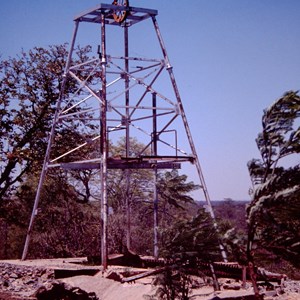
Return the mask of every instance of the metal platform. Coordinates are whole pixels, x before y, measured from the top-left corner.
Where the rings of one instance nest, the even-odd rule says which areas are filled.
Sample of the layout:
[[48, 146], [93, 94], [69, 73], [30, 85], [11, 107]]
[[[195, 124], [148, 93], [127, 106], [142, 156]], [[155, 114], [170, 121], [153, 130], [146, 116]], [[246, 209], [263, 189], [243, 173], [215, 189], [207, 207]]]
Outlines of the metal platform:
[[115, 25], [119, 26], [122, 25], [114, 20], [114, 13], [118, 11], [127, 11], [128, 13], [126, 20], [126, 26], [130, 26], [140, 22], [157, 15], [158, 11], [157, 10], [149, 9], [134, 7], [126, 7], [114, 5], [104, 4], [99, 4], [93, 8], [86, 11], [80, 14], [74, 18], [74, 21], [94, 23], [101, 24], [101, 16], [105, 14], [105, 23], [111, 25]]
[[[108, 169], [119, 169], [123, 170], [128, 169], [180, 169], [182, 162], [189, 162], [194, 163], [195, 158], [191, 156], [143, 156], [134, 158], [130, 157], [108, 158], [107, 163]], [[101, 169], [101, 159], [94, 159], [96, 160], [77, 161], [65, 163], [53, 164], [48, 164], [48, 168], [59, 167], [65, 170], [76, 170]]]

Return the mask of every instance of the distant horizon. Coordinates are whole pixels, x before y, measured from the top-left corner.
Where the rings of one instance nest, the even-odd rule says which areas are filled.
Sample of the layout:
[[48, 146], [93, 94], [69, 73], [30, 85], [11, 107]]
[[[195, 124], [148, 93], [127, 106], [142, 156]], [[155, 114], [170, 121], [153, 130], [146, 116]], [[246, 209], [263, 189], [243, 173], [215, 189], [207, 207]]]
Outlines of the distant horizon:
[[[210, 199], [211, 203], [216, 202], [225, 202], [229, 200], [231, 200], [233, 202], [251, 202], [251, 200], [243, 200], [239, 199], [241, 200], [233, 199], [227, 199], [219, 200], [221, 199], [217, 199], [215, 200], [211, 200]], [[204, 200], [193, 200], [196, 202], [202, 203], [206, 203], [206, 201]]]

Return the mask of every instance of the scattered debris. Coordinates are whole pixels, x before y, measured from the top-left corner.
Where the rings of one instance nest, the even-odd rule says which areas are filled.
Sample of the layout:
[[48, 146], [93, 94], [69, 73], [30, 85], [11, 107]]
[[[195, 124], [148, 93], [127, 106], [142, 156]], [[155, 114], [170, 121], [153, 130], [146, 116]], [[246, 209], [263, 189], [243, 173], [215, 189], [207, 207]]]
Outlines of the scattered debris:
[[[161, 272], [166, 267], [161, 267], [157, 269], [146, 269], [118, 266], [110, 266], [106, 272], [101, 272], [99, 267], [94, 269], [98, 271], [96, 275], [91, 274], [59, 279], [55, 278], [55, 269], [54, 265], [46, 265], [50, 261], [44, 260], [35, 260], [37, 261], [25, 262], [15, 261], [15, 264], [11, 262], [5, 261], [0, 262], [0, 300], [31, 300], [48, 299], [95, 300], [99, 299], [104, 300], [142, 300], [145, 295], [149, 295], [156, 289], [151, 284], [155, 274]], [[214, 291], [211, 283], [205, 278], [194, 276], [193, 291], [191, 299], [195, 300], [230, 299], [253, 299], [253, 288], [248, 280], [244, 286], [241, 279], [231, 278], [219, 278], [220, 291]], [[300, 291], [300, 282], [287, 279], [281, 280], [279, 274], [269, 274], [265, 272], [272, 281], [259, 281], [260, 293], [266, 300], [294, 300], [299, 299]], [[64, 268], [69, 271], [74, 266], [66, 260], [57, 260], [57, 265], [59, 269]], [[79, 270], [87, 266], [78, 266]]]
[[48, 283], [39, 288], [34, 294], [34, 295], [37, 299], [38, 300], [48, 300], [59, 299], [80, 300], [99, 300], [99, 299], [94, 292], [87, 293], [87, 292], [77, 287], [73, 287], [70, 285], [58, 281], [54, 281], [50, 283]]
[[0, 263], [0, 290], [4, 292], [12, 293], [16, 294], [17, 293], [21, 294], [25, 297], [30, 297], [35, 290], [44, 285], [48, 282], [54, 281], [54, 271], [50, 269], [32, 267], [24, 266], [17, 266], [12, 264], [6, 263]]

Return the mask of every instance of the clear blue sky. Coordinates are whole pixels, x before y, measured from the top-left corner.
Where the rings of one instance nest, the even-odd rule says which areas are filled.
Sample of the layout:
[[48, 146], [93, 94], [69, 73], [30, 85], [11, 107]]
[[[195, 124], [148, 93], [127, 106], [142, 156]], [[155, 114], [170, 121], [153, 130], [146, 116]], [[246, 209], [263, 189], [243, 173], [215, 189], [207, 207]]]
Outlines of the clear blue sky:
[[[186, 1], [172, 0], [130, 0], [132, 6], [158, 9], [158, 21], [174, 71], [210, 194], [212, 199], [221, 199], [229, 197], [235, 200], [249, 200], [248, 190], [250, 183], [246, 164], [248, 160], [259, 157], [255, 142], [256, 135], [261, 129], [261, 118], [263, 109], [267, 107], [287, 90], [299, 90], [300, 83], [300, 1], [296, 0], [192, 0]], [[11, 0], [1, 2], [0, 19], [0, 52], [3, 58], [16, 55], [23, 48], [27, 50], [35, 46], [46, 46], [70, 41], [73, 30], [73, 17], [83, 11], [100, 3], [108, 3], [112, 1], [54, 0], [49, 1], [33, 0]], [[191, 180], [198, 181], [188, 165], [183, 171], [189, 173]]]

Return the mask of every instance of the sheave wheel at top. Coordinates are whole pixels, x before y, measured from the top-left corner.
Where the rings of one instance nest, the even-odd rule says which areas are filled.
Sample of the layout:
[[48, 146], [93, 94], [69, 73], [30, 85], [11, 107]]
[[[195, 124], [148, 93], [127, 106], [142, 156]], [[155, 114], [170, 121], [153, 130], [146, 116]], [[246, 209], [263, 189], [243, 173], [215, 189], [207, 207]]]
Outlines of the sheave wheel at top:
[[[119, 10], [118, 11], [114, 11], [113, 16], [114, 20], [119, 23], [122, 23], [126, 18], [128, 14], [128, 11], [124, 10], [125, 11]], [[127, 0], [114, 0], [112, 4], [117, 6], [121, 6], [128, 7], [129, 5], [129, 1]]]

